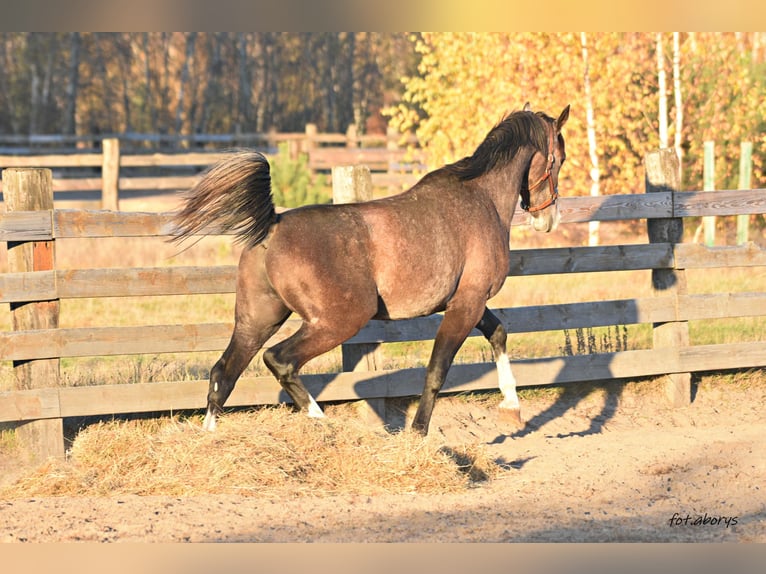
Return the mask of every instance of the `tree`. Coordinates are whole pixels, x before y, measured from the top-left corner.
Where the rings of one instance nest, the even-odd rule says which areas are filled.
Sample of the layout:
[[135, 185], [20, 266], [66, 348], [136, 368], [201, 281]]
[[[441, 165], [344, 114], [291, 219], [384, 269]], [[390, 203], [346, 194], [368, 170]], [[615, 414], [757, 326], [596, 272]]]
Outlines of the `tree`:
[[[599, 162], [596, 141], [596, 134], [594, 118], [593, 101], [591, 91], [589, 65], [586, 33], [582, 31], [581, 36], [583, 67], [584, 69], [583, 76], [584, 90], [586, 113], [588, 146], [591, 165], [591, 170], [590, 174], [592, 182], [590, 196], [596, 196], [600, 195], [600, 188], [599, 183], [600, 177]], [[593, 246], [599, 243], [599, 221], [591, 221], [589, 224], [589, 245]]]

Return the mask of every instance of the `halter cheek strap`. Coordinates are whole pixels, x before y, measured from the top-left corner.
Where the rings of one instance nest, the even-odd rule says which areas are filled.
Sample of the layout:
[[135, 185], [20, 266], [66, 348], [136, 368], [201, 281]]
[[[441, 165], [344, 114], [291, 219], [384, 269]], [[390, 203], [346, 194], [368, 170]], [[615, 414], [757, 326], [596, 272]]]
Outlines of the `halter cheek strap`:
[[547, 200], [541, 204], [533, 207], [522, 198], [521, 205], [522, 209], [530, 213], [534, 213], [542, 210], [554, 204], [558, 197], [558, 192], [554, 186], [553, 179], [551, 174], [554, 161], [553, 148], [554, 140], [553, 129], [550, 134], [549, 149], [546, 170], [542, 177], [537, 180], [534, 184], [528, 185], [526, 191], [531, 200], [530, 192], [536, 189], [548, 179], [550, 195]]

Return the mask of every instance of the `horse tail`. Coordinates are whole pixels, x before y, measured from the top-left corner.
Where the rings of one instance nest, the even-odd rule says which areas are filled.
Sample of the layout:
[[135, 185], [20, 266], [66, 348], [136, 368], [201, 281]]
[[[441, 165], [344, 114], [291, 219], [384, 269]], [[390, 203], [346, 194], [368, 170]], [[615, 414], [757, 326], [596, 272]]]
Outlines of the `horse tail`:
[[[174, 228], [172, 241], [181, 241], [197, 234], [233, 232], [237, 242], [243, 242], [251, 248], [264, 240], [270, 228], [277, 218], [271, 190], [270, 166], [264, 155], [254, 151], [240, 151], [210, 167], [195, 186], [183, 194], [183, 207], [171, 217]], [[211, 225], [217, 225], [217, 229], [205, 231]]]

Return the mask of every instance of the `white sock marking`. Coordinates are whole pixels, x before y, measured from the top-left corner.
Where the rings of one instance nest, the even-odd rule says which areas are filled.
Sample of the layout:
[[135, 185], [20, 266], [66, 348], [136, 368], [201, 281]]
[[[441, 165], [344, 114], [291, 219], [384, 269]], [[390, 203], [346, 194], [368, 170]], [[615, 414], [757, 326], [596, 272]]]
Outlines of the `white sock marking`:
[[208, 409], [205, 416], [203, 423], [203, 429], [210, 432], [215, 431], [216, 427], [216, 416], [212, 413], [210, 409]]
[[498, 372], [499, 387], [505, 399], [499, 404], [500, 408], [519, 409], [520, 407], [518, 397], [516, 393], [516, 381], [512, 372], [508, 355], [504, 353], [498, 358], [496, 363]]
[[309, 395], [310, 402], [307, 413], [309, 417], [314, 418], [324, 418], [325, 416], [322, 410], [311, 395]]

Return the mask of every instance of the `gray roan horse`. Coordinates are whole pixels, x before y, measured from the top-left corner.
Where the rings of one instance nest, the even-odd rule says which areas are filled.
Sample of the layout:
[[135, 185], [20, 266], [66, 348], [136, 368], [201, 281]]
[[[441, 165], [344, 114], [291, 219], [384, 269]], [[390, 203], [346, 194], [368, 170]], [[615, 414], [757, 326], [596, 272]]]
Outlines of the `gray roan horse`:
[[570, 115], [568, 105], [556, 120], [540, 112], [531, 112], [527, 103], [522, 111], [513, 112], [500, 121], [471, 155], [427, 174], [410, 189], [400, 194], [364, 203], [306, 206], [277, 214], [272, 200], [269, 164], [260, 152], [241, 151], [211, 167], [194, 188], [186, 192], [181, 209], [174, 215], [176, 241], [204, 232], [209, 225], [217, 224], [220, 231], [232, 232], [245, 244], [238, 267], [234, 329], [229, 345], [211, 371], [204, 428], [213, 431], [217, 418], [242, 372], [262, 346], [294, 312], [303, 320], [295, 334], [264, 351], [263, 361], [296, 405], [313, 417], [323, 417], [323, 412], [301, 381], [297, 373], [307, 361], [330, 350], [356, 334], [371, 319], [397, 320], [444, 312], [427, 369], [424, 388], [411, 428], [426, 435], [434, 404], [456, 353], [475, 326], [490, 342], [497, 364], [499, 385], [504, 397], [500, 407], [520, 424], [519, 404], [506, 348], [506, 331], [485, 303], [501, 289], [509, 269], [509, 239], [511, 222], [519, 196], [535, 230], [549, 232], [559, 223], [557, 178], [565, 156], [565, 143], [560, 131]]

